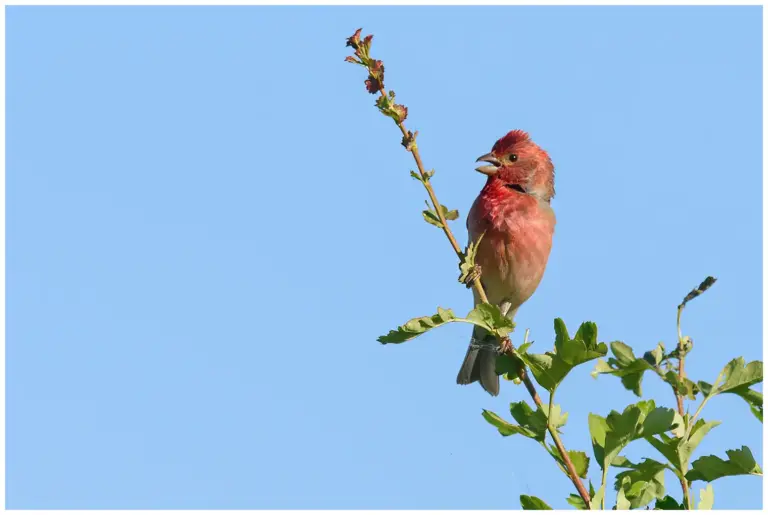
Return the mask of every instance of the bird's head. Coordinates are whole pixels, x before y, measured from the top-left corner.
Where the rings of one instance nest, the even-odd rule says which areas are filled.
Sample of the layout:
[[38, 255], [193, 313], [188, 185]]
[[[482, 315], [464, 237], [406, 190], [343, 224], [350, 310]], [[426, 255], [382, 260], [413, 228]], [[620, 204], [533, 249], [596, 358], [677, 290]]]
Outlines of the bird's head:
[[529, 135], [521, 130], [513, 130], [497, 141], [494, 145], [491, 152], [480, 157], [477, 161], [490, 163], [476, 168], [477, 171], [489, 176], [488, 183], [495, 183], [509, 190], [509, 195], [530, 195], [548, 202], [555, 195], [554, 184], [554, 167], [551, 160], [546, 152], [530, 139]]

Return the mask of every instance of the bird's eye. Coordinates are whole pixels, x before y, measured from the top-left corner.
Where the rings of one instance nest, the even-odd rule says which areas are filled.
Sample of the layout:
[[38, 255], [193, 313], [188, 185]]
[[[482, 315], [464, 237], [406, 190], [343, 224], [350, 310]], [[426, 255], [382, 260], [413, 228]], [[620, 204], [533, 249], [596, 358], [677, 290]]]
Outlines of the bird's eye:
[[518, 158], [518, 156], [517, 155], [513, 153], [508, 156], [509, 161], [512, 162], [516, 162]]

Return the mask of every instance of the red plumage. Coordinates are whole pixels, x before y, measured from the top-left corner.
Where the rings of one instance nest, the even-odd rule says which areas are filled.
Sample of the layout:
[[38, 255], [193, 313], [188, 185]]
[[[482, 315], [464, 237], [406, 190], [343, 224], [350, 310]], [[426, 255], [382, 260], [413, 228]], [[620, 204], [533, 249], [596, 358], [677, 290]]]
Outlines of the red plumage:
[[[467, 222], [470, 240], [475, 241], [485, 232], [477, 252], [476, 262], [482, 269], [481, 281], [489, 301], [500, 306], [509, 318], [513, 318], [517, 310], [534, 292], [542, 279], [550, 253], [556, 220], [550, 202], [554, 195], [554, 167], [547, 153], [532, 141], [527, 133], [516, 129], [497, 141], [491, 153], [480, 158], [494, 165], [477, 168], [490, 176], [471, 208]], [[496, 349], [481, 346], [486, 332], [476, 327], [468, 352], [457, 379], [459, 384], [468, 384], [479, 380], [484, 389], [493, 395], [497, 395], [499, 388], [498, 376], [495, 371]]]

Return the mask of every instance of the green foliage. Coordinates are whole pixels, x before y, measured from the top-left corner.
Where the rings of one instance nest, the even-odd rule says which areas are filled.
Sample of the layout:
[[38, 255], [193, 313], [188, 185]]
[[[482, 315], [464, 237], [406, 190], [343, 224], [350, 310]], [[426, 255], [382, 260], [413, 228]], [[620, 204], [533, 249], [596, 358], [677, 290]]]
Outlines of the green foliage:
[[537, 382], [550, 392], [554, 392], [569, 372], [578, 365], [605, 355], [607, 351], [607, 344], [597, 342], [597, 326], [592, 322], [583, 322], [572, 340], [569, 335], [564, 322], [559, 318], [554, 321], [554, 326], [556, 335], [554, 352], [547, 352], [543, 354], [529, 354], [525, 352], [518, 352], [519, 356], [531, 370]]
[[655, 402], [651, 400], [627, 406], [622, 413], [613, 411], [605, 418], [590, 412], [589, 419], [589, 426], [595, 456], [602, 470], [606, 470], [624, 447], [634, 440], [648, 437], [671, 430], [677, 424], [674, 410], [666, 408], [655, 408]]
[[761, 361], [753, 361], [745, 365], [744, 359], [739, 357], [728, 363], [721, 372], [716, 381], [714, 386], [702, 381], [697, 384], [705, 397], [705, 402], [716, 395], [723, 393], [731, 393], [739, 396], [748, 403], [753, 414], [762, 422], [763, 400], [762, 393], [751, 389], [750, 386], [763, 381], [763, 365]]
[[412, 339], [430, 330], [448, 323], [462, 320], [457, 318], [451, 309], [443, 309], [438, 307], [437, 314], [427, 317], [420, 317], [409, 320], [404, 325], [400, 326], [395, 330], [390, 330], [387, 335], [381, 336], [376, 340], [383, 344], [398, 344]]
[[643, 358], [636, 358], [631, 348], [622, 342], [614, 341], [609, 345], [614, 356], [606, 361], [599, 359], [592, 376], [596, 378], [599, 374], [610, 374], [621, 378], [621, 381], [625, 388], [632, 391], [638, 396], [641, 396], [641, 384], [644, 372], [648, 370], [654, 370], [654, 366], [659, 363], [651, 363], [647, 360]]
[[655, 504], [654, 510], [684, 510], [685, 506], [682, 504], [677, 502], [672, 496], [666, 496], [662, 499], [658, 499]]
[[714, 491], [712, 485], [708, 485], [705, 489], [700, 490], [700, 498], [699, 503], [696, 509], [703, 510], [709, 510], [713, 509], [714, 501]]
[[498, 429], [503, 436], [518, 434], [531, 438], [540, 442], [544, 442], [548, 423], [551, 423], [554, 428], [562, 427], [567, 422], [568, 414], [562, 414], [560, 406], [556, 405], [552, 407], [551, 421], [548, 416], [549, 408], [543, 405], [535, 411], [524, 401], [510, 403], [510, 414], [519, 425], [513, 425], [492, 412], [483, 409], [483, 417], [491, 424]]
[[[577, 509], [582, 510], [586, 510], [588, 509], [584, 501], [579, 495], [575, 494], [570, 494], [568, 498], [566, 498], [566, 502]], [[596, 493], [593, 485], [591, 481], [589, 481], [589, 494], [590, 500], [594, 500]]]
[[646, 506], [655, 499], [663, 499], [665, 494], [664, 473], [667, 465], [651, 459], [646, 459], [639, 464], [631, 464], [630, 470], [618, 473], [616, 477], [615, 487], [617, 491], [627, 502], [628, 509], [634, 509]]
[[459, 282], [466, 283], [475, 266], [475, 259], [477, 250], [485, 234], [483, 232], [477, 239], [476, 241], [470, 241], [465, 250], [464, 255], [459, 265], [461, 273], [459, 278]]
[[690, 481], [700, 480], [710, 482], [723, 477], [739, 475], [753, 475], [762, 476], [762, 471], [760, 466], [756, 462], [750, 449], [746, 446], [742, 446], [742, 448], [737, 450], [728, 450], [726, 453], [729, 459], [723, 460], [716, 456], [711, 455], [700, 457], [692, 463], [692, 467], [685, 477]]
[[[440, 220], [440, 218], [436, 212], [427, 204], [427, 209], [422, 212], [424, 218], [426, 222], [439, 228], [443, 228], [443, 224]], [[440, 206], [443, 217], [448, 221], [455, 220], [460, 216], [457, 210], [450, 210], [445, 206], [441, 204]]]
[[[491, 411], [483, 410], [483, 417], [504, 436], [521, 435], [538, 442], [554, 459], [561, 470], [567, 474], [571, 464], [576, 473], [570, 479], [576, 483], [588, 478], [590, 459], [585, 452], [572, 450], [561, 453], [560, 429], [566, 424], [568, 416], [553, 401], [554, 393], [572, 369], [581, 364], [598, 359], [592, 376], [609, 375], [618, 377], [625, 388], [641, 397], [643, 377], [648, 370], [671, 387], [679, 406], [678, 410], [660, 407], [651, 399], [627, 406], [622, 412], [612, 411], [605, 417], [590, 412], [588, 423], [594, 457], [602, 473], [600, 487], [596, 490], [590, 480], [588, 494], [571, 495], [565, 500], [576, 509], [605, 508], [608, 469], [612, 466], [624, 469], [616, 475], [616, 509], [641, 509], [655, 501], [654, 510], [691, 509], [695, 506], [689, 482], [698, 480], [708, 482], [722, 477], [741, 475], [762, 475], [762, 471], [748, 447], [727, 451], [727, 461], [715, 456], [700, 457], [691, 463], [695, 451], [701, 442], [720, 421], [704, 421], [699, 416], [709, 399], [727, 392], [743, 399], [757, 418], [763, 421], [763, 394], [751, 387], [763, 381], [761, 361], [746, 362], [740, 357], [729, 362], [713, 384], [693, 381], [685, 375], [684, 358], [693, 348], [692, 338], [683, 335], [680, 326], [681, 315], [687, 304], [709, 289], [717, 280], [710, 276], [687, 294], [677, 309], [677, 346], [669, 354], [662, 343], [638, 358], [630, 346], [620, 341], [610, 343], [612, 356], [604, 361], [609, 346], [597, 340], [597, 325], [585, 321], [571, 339], [562, 319], [556, 318], [554, 350], [543, 354], [527, 353], [531, 343], [526, 342], [513, 353], [507, 352], [497, 360], [497, 372], [518, 383], [523, 382], [536, 404], [536, 410], [524, 401], [512, 402], [509, 412], [515, 423], [509, 422]], [[404, 125], [408, 112], [406, 106], [395, 103], [395, 93], [384, 88], [384, 63], [370, 56], [372, 35], [362, 37], [359, 28], [346, 42], [355, 52], [344, 60], [364, 67], [367, 71], [366, 91], [377, 96], [376, 105], [381, 112], [395, 121], [403, 135], [401, 143], [413, 156], [420, 171], [410, 174], [427, 189], [439, 212], [428, 205], [422, 213], [424, 220], [445, 230], [459, 258], [460, 282], [471, 285], [481, 273], [474, 260], [482, 237], [468, 245], [463, 253], [457, 247], [449, 227], [443, 222], [458, 219], [459, 213], [437, 202], [430, 180], [434, 171], [424, 171], [416, 143], [417, 133], [407, 130]], [[478, 305], [463, 318], [458, 317], [449, 309], [438, 308], [436, 315], [414, 318], [377, 339], [382, 343], [403, 343], [437, 327], [454, 322], [470, 323], [487, 331], [490, 343], [505, 343], [515, 324], [496, 306], [487, 303]], [[646, 442], [666, 460], [661, 462], [647, 457], [635, 464], [619, 453], [634, 441]], [[665, 493], [665, 473], [669, 469], [684, 487], [685, 495], [682, 503]], [[715, 491], [709, 483], [699, 494], [698, 509], [713, 509]], [[542, 499], [522, 494], [519, 501], [524, 509], [551, 509]], [[535, 381], [550, 393], [549, 404], [542, 403], [524, 368], [529, 367]], [[684, 397], [694, 402], [700, 395], [703, 399], [692, 415], [683, 408]]]
[[524, 510], [552, 510], [552, 508], [539, 498], [532, 496], [524, 495], [520, 495], [520, 501], [521, 505]]
[[437, 314], [427, 317], [420, 317], [409, 320], [403, 325], [394, 330], [390, 330], [387, 335], [381, 336], [376, 340], [383, 344], [398, 344], [412, 339], [430, 330], [452, 322], [463, 322], [472, 324], [483, 328], [498, 338], [504, 337], [512, 331], [514, 327], [512, 321], [502, 315], [498, 306], [484, 303], [478, 305], [464, 318], [456, 317], [452, 310], [439, 308]]

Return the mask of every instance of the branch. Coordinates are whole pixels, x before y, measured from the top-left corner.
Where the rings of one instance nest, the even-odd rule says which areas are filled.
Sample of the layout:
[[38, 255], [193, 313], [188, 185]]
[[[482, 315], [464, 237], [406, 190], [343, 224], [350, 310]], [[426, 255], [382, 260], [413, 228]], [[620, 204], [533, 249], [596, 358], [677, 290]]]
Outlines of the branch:
[[[681, 318], [683, 310], [688, 302], [699, 296], [713, 285], [716, 280], [713, 276], [708, 276], [698, 287], [689, 292], [678, 307], [677, 314], [677, 322], [678, 344], [677, 350], [678, 356], [678, 384], [683, 386], [685, 377], [685, 355], [690, 351], [691, 345], [691, 338], [683, 337], [681, 329]], [[690, 510], [694, 509], [693, 502], [689, 491], [690, 485], [684, 476], [681, 476], [680, 483], [682, 488], [686, 506]], [[691, 427], [709, 398], [705, 398], [692, 418], [689, 420], [688, 427], [686, 427], [685, 438], [687, 441]], [[674, 388], [677, 399], [678, 411], [681, 417], [685, 417], [683, 401], [683, 395], [678, 388]]]
[[[387, 93], [384, 86], [384, 66], [382, 61], [372, 59], [369, 54], [372, 34], [361, 40], [360, 35], [362, 29], [358, 29], [352, 37], [348, 38], [347, 45], [355, 50], [355, 57], [349, 56], [345, 60], [366, 67], [369, 74], [365, 82], [368, 92], [374, 94], [378, 93], [379, 97], [376, 104], [380, 111], [393, 119], [403, 135], [402, 145], [413, 155], [419, 173], [420, 181], [426, 189], [435, 212], [439, 218], [443, 230], [460, 262], [464, 262], [466, 257], [449, 227], [430, 181], [432, 173], [425, 171], [416, 141], [416, 133], [407, 130], [403, 122], [407, 117], [407, 110], [405, 106], [394, 103], [395, 95], [393, 91]], [[586, 506], [591, 507], [589, 492], [584, 486], [556, 429], [548, 421], [547, 428], [566, 467], [569, 476]], [[524, 364], [520, 365], [519, 375], [536, 406], [543, 411], [543, 404], [529, 375]], [[483, 303], [489, 302], [479, 276], [477, 274], [472, 281], [472, 286]], [[498, 340], [503, 353], [512, 358], [517, 356], [509, 337]]]

